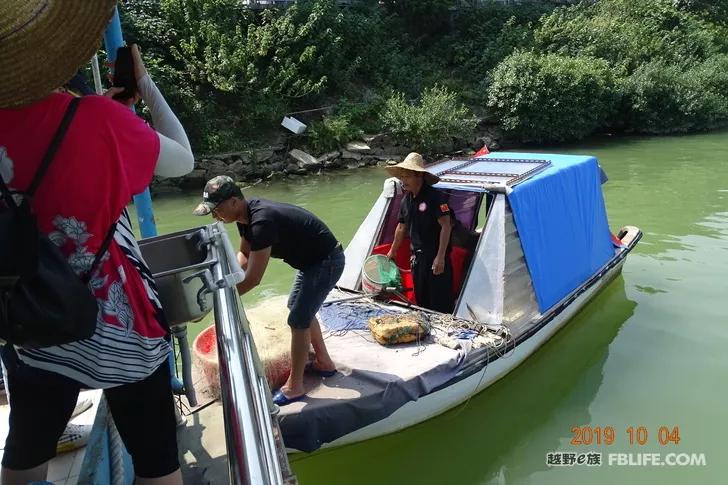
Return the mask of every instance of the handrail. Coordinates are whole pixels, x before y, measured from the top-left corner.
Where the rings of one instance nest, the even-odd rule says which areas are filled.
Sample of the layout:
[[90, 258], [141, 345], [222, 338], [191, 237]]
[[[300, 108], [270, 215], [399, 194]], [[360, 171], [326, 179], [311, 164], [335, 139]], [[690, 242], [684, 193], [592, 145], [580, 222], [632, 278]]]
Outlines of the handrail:
[[288, 464], [277, 420], [278, 408], [273, 402], [252, 337], [249, 325], [235, 287], [229, 283], [231, 275], [239, 270], [237, 259], [230, 261], [230, 254], [235, 254], [222, 224], [216, 223], [207, 226], [210, 248], [216, 261], [212, 268], [213, 278], [219, 287], [214, 290], [214, 308], [223, 410], [230, 479], [230, 483], [236, 485], [275, 485], [296, 483]]

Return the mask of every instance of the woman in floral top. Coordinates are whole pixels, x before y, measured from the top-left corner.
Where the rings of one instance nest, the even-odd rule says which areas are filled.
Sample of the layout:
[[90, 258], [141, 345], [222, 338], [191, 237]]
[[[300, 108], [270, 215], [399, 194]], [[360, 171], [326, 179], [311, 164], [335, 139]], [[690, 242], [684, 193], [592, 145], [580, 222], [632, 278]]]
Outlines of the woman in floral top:
[[[192, 170], [193, 159], [185, 132], [145, 70], [137, 49], [133, 49], [138, 90], [151, 112], [156, 132], [126, 107], [108, 97], [90, 96], [83, 98], [52, 163], [31, 203], [39, 226], [62, 251], [78, 275], [88, 271], [107, 233], [116, 222], [112, 243], [88, 284], [99, 304], [96, 332], [90, 339], [39, 349], [6, 346], [2, 358], [7, 368], [10, 403], [10, 429], [2, 459], [2, 483], [6, 485], [45, 479], [48, 461], [55, 455], [56, 443], [70, 417], [80, 388], [103, 388], [113, 419], [133, 460], [138, 483], [181, 483], [176, 442], [174, 413], [169, 374], [167, 331], [153, 280], [134, 239], [126, 207], [133, 195], [144, 190], [154, 175], [179, 176]], [[72, 98], [69, 94], [53, 92], [90, 58], [114, 9], [114, 0], [3, 0], [0, 10], [0, 175], [12, 190], [26, 191]], [[50, 42], [63, 56], [42, 57]]]

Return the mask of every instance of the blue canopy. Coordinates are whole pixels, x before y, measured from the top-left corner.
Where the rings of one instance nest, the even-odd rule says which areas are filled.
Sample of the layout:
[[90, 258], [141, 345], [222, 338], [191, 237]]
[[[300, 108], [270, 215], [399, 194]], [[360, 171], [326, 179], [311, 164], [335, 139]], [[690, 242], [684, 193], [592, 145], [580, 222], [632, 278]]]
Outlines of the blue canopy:
[[514, 217], [540, 311], [544, 312], [577, 288], [604, 266], [614, 254], [601, 187], [602, 172], [595, 157], [550, 154], [508, 153], [491, 154], [503, 158], [550, 160], [551, 166], [514, 187], [508, 198]]

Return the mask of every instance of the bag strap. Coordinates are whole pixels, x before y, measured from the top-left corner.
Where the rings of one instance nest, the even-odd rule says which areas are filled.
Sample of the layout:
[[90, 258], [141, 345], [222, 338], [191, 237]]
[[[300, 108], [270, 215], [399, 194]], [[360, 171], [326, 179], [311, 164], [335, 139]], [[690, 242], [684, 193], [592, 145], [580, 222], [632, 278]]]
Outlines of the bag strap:
[[74, 97], [71, 101], [58, 128], [55, 133], [42, 161], [29, 187], [25, 192], [28, 198], [32, 198], [50, 166], [73, 119], [79, 104], [81, 98]]
[[108, 250], [116, 230], [117, 223], [115, 221], [111, 226], [105, 237], [103, 242], [96, 254], [91, 266], [81, 279], [86, 285], [89, 282], [96, 268], [105, 254]]
[[[81, 99], [74, 97], [71, 101], [65, 112], [61, 122], [54, 135], [48, 148], [30, 185], [25, 193], [28, 198], [31, 198], [37, 189], [46, 173], [57, 152], [70, 124], [73, 119]], [[8, 207], [15, 209], [18, 207], [13, 198], [12, 193], [6, 184], [2, 176], [0, 176], [0, 194]]]
[[[81, 98], [73, 98], [68, 106], [59, 125], [43, 158], [33, 179], [25, 193], [28, 198], [31, 198], [39, 186], [58, 151], [69, 127], [78, 108], [78, 104]], [[0, 194], [8, 207], [17, 210], [18, 206], [13, 198], [13, 194], [5, 183], [5, 180], [0, 175]]]

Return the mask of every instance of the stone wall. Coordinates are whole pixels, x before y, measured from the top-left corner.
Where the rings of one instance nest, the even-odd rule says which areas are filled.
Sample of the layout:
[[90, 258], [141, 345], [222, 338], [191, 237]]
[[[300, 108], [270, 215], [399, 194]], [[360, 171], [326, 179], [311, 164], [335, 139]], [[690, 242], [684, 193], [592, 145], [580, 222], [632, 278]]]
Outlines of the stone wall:
[[[342, 148], [315, 156], [301, 149], [288, 147], [300, 137], [291, 138], [289, 143], [281, 143], [262, 148], [244, 151], [197, 156], [194, 171], [184, 177], [169, 179], [154, 179], [151, 190], [179, 189], [183, 190], [202, 189], [206, 181], [217, 175], [228, 175], [240, 182], [253, 182], [258, 180], [317, 174], [324, 170], [354, 169], [370, 166], [393, 164], [400, 162], [409, 152], [417, 151], [416, 147], [405, 146], [398, 143], [391, 136], [384, 134], [366, 135], [360, 140], [351, 141]], [[500, 150], [503, 137], [499, 128], [492, 125], [479, 126], [474, 134], [466, 139], [454, 138], [436, 147], [431, 155], [427, 155], [426, 160], [431, 161], [450, 156], [468, 156], [486, 145], [491, 150]]]

